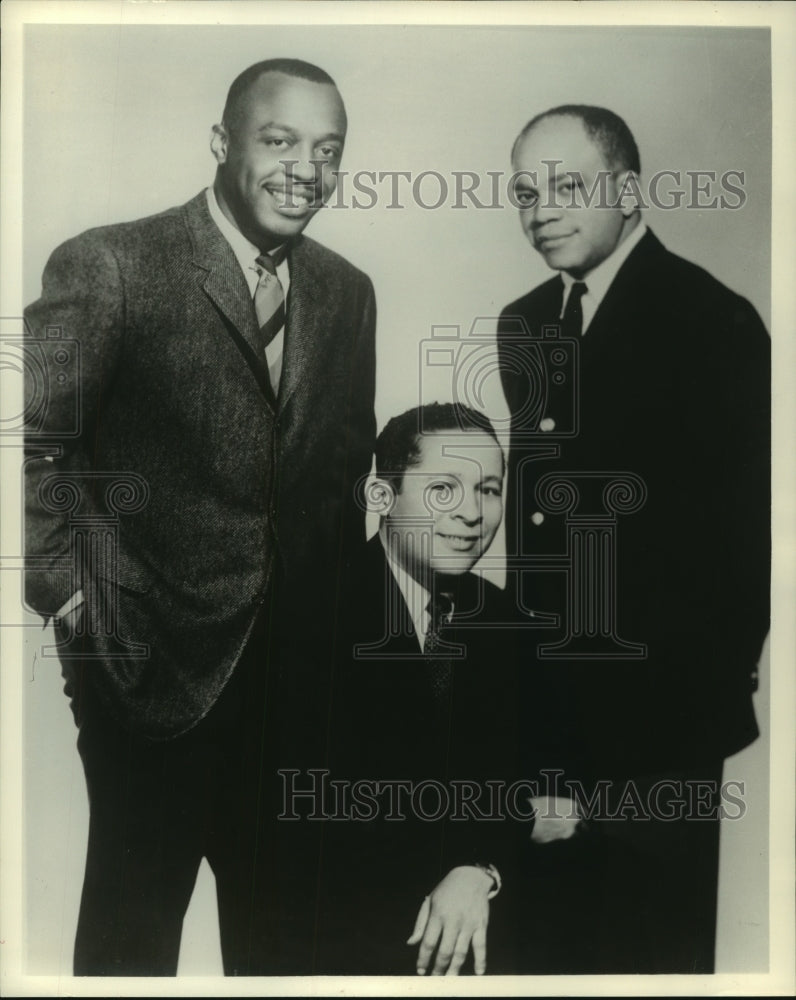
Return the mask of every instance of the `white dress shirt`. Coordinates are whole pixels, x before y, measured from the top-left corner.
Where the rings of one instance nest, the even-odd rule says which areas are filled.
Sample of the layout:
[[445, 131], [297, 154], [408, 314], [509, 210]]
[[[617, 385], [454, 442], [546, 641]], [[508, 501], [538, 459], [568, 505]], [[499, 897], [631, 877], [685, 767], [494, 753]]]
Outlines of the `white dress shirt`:
[[[384, 549], [389, 567], [406, 604], [416, 635], [419, 644], [420, 652], [423, 652], [425, 642], [431, 623], [431, 616], [428, 610], [428, 605], [431, 598], [429, 591], [418, 582], [392, 557], [384, 537], [380, 534], [380, 540]], [[453, 614], [453, 606], [449, 618]]]
[[[229, 244], [243, 272], [253, 299], [260, 275], [256, 260], [261, 253], [258, 247], [249, 241], [230, 221], [224, 214], [219, 206], [212, 185], [206, 189], [208, 209], [212, 218]], [[265, 350], [270, 379], [275, 395], [278, 391], [282, 370], [284, 346], [284, 325]], [[277, 276], [282, 286], [286, 302], [290, 282], [289, 267], [286, 256], [276, 267]]]
[[572, 286], [577, 281], [585, 281], [588, 290], [581, 298], [583, 321], [582, 334], [585, 334], [599, 306], [622, 265], [647, 231], [645, 223], [641, 222], [615, 249], [607, 258], [589, 272], [581, 279], [577, 279], [562, 270], [561, 275], [564, 285], [564, 293], [560, 318], [562, 318]]

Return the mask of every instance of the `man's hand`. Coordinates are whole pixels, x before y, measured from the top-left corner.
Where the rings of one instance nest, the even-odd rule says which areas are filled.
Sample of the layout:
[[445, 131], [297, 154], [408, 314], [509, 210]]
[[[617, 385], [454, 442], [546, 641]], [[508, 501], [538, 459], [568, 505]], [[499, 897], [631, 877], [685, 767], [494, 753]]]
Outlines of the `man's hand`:
[[433, 952], [439, 943], [432, 975], [458, 975], [472, 944], [476, 975], [484, 975], [486, 968], [486, 932], [489, 916], [488, 894], [494, 885], [492, 877], [479, 868], [472, 866], [461, 866], [451, 870], [424, 901], [420, 908], [413, 932], [407, 942], [408, 946], [420, 943], [416, 967], [418, 975], [425, 975]]
[[582, 818], [579, 813], [577, 803], [570, 798], [541, 796], [531, 798], [530, 802], [536, 810], [533, 829], [531, 835], [531, 843], [544, 844], [559, 840], [568, 839], [574, 835]]

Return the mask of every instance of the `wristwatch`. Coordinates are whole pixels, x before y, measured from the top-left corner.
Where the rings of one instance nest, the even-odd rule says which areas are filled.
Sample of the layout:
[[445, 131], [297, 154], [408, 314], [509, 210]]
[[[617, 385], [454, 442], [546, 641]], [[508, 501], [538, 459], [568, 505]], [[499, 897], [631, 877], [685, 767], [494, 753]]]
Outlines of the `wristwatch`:
[[502, 886], [502, 879], [498, 870], [493, 863], [486, 864], [473, 861], [471, 865], [481, 870], [492, 878], [493, 882], [493, 887], [489, 892], [487, 898], [490, 900], [497, 896]]

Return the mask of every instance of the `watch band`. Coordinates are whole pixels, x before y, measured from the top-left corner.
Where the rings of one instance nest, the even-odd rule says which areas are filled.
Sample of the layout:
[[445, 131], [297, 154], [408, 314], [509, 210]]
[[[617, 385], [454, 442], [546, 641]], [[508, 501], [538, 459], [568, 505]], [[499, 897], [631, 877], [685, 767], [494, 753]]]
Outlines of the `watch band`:
[[502, 887], [502, 879], [498, 870], [493, 863], [485, 864], [478, 862], [472, 862], [472, 866], [476, 867], [492, 878], [493, 882], [493, 887], [489, 892], [487, 898], [490, 900], [496, 897]]

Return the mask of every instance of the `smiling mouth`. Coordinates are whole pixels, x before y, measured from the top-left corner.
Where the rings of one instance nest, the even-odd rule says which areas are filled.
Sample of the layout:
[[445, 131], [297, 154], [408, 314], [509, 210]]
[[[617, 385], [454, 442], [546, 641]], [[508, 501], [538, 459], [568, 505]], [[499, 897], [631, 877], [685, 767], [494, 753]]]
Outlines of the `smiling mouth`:
[[319, 201], [315, 190], [297, 187], [286, 188], [269, 185], [264, 185], [265, 190], [269, 193], [274, 200], [279, 211], [290, 215], [303, 215], [310, 209], [318, 207]]
[[556, 236], [548, 236], [538, 237], [536, 240], [536, 245], [539, 250], [544, 250], [548, 248], [554, 248], [574, 234], [563, 234]]

